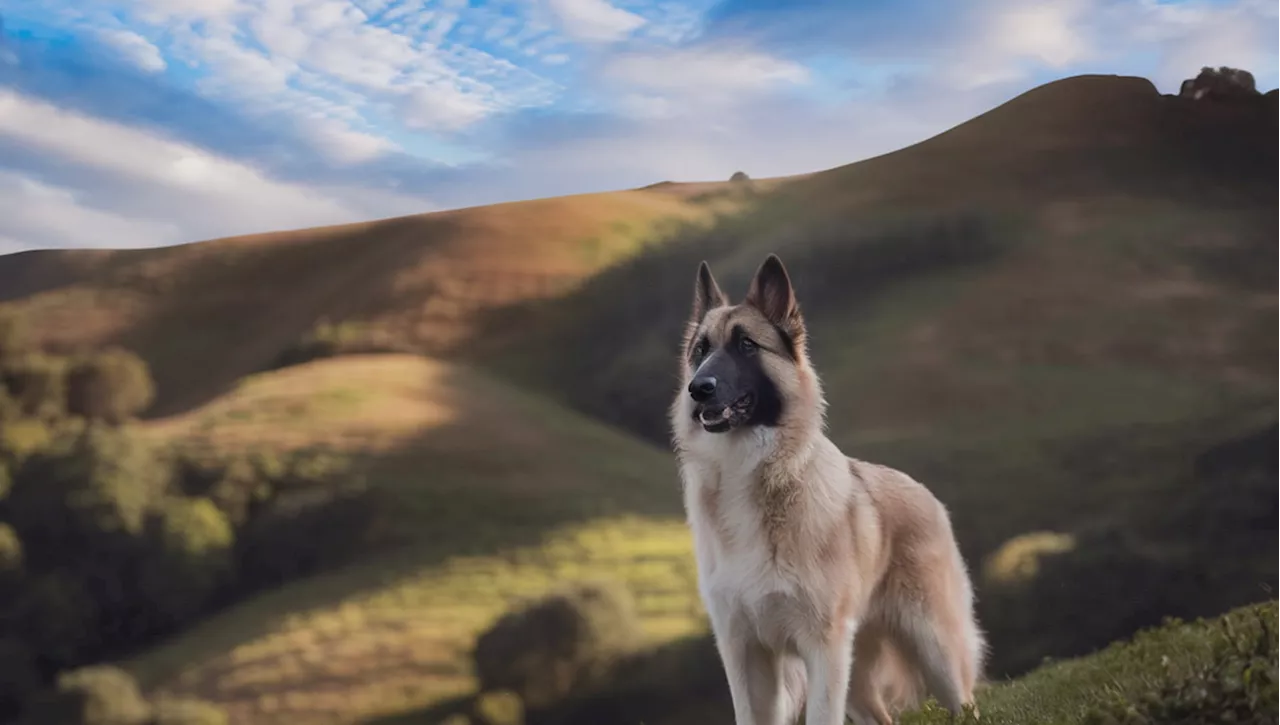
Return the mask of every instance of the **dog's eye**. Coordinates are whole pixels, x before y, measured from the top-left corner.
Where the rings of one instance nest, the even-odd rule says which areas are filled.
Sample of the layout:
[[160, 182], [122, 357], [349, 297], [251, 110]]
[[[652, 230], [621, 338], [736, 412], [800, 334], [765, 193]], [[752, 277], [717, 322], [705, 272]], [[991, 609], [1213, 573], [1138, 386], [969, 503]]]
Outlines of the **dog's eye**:
[[758, 345], [754, 341], [746, 337], [744, 337], [739, 340], [739, 347], [740, 351], [746, 354], [754, 353], [758, 349]]
[[704, 338], [696, 344], [692, 352], [694, 360], [700, 360], [705, 356], [707, 349], [707, 342]]

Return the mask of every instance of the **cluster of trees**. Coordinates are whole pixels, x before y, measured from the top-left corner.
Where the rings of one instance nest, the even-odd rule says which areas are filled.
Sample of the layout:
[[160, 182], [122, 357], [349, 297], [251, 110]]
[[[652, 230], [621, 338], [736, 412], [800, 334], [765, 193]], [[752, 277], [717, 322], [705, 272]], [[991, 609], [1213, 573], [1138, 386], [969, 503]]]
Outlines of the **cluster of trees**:
[[[233, 456], [156, 444], [124, 423], [149, 405], [155, 393], [146, 363], [123, 349], [66, 357], [48, 355], [27, 346], [14, 319], [0, 319], [0, 721], [23, 712], [38, 722], [109, 723], [208, 722], [208, 709], [193, 703], [147, 703], [112, 684], [126, 675], [99, 664], [140, 648], [245, 595], [338, 562], [362, 541], [374, 519], [373, 499], [359, 482], [347, 479], [340, 459], [308, 450], [284, 456], [254, 453]], [[133, 715], [97, 716], [118, 707]], [[53, 721], [38, 713], [60, 713]]]

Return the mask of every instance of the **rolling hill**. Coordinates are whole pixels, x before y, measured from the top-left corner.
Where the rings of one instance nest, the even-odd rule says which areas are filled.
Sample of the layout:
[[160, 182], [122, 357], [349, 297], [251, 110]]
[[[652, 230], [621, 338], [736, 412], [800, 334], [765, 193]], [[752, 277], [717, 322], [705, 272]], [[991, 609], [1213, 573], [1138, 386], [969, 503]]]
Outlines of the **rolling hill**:
[[[995, 644], [995, 676], [1025, 672], [1046, 656], [1077, 656], [1169, 615], [1191, 617], [1274, 596], [1276, 519], [1274, 460], [1256, 452], [1276, 420], [1276, 101], [1217, 103], [1162, 96], [1144, 79], [1088, 75], [1045, 85], [932, 139], [870, 160], [785, 180], [651, 187], [209, 242], [159, 250], [34, 252], [0, 257], [0, 305], [24, 314], [45, 345], [59, 350], [117, 342], [140, 352], [153, 367], [161, 395], [141, 429], [157, 437], [225, 447], [331, 445], [353, 454], [356, 468], [390, 497], [388, 531], [397, 549], [242, 603], [130, 661], [148, 687], [212, 698], [255, 722], [344, 722], [426, 705], [472, 687], [465, 657], [470, 638], [516, 597], [541, 592], [557, 580], [606, 574], [630, 583], [655, 642], [699, 631], [701, 626], [664, 414], [675, 384], [674, 355], [699, 259], [708, 259], [725, 289], [738, 298], [763, 254], [777, 251], [789, 267], [812, 330], [812, 351], [828, 392], [831, 436], [853, 455], [902, 467], [930, 486], [949, 507], [974, 570], [1028, 533], [1065, 532], [1075, 544], [1013, 586], [983, 576], [978, 595]], [[263, 372], [321, 320], [349, 323], [426, 354], [350, 355]]]
[[174, 694], [210, 698], [226, 706], [235, 722], [341, 722], [416, 707], [474, 688], [467, 654], [475, 636], [519, 597], [536, 596], [563, 578], [600, 577], [622, 580], [635, 594], [640, 615], [654, 641], [697, 632], [703, 627], [687, 533], [681, 520], [673, 465], [664, 452], [506, 384], [455, 366], [411, 355], [374, 355], [324, 360], [248, 377], [227, 394], [196, 410], [142, 426], [148, 436], [226, 448], [249, 446], [285, 450], [321, 444], [357, 455], [352, 468], [382, 494], [382, 535], [395, 546], [343, 568], [262, 595], [211, 618], [129, 663], [144, 685]]

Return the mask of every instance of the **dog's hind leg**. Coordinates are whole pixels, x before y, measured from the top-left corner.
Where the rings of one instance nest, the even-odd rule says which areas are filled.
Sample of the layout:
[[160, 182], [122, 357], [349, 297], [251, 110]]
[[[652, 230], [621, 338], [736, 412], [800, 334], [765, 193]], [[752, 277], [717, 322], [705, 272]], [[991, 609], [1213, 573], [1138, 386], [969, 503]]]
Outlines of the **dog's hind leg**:
[[927, 690], [945, 708], [953, 714], [959, 714], [965, 705], [974, 705], [973, 680], [976, 663], [970, 661], [971, 655], [964, 629], [965, 621], [956, 611], [917, 611], [901, 612], [898, 619], [898, 638], [906, 654], [922, 676]]

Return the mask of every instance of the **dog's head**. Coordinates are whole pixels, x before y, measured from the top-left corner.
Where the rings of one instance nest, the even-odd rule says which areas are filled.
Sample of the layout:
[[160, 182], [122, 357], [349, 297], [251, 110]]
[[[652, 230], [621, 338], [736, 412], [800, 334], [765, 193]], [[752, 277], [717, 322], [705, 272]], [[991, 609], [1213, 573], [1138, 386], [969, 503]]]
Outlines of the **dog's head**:
[[804, 401], [808, 368], [805, 349], [805, 327], [788, 273], [779, 258], [771, 253], [760, 266], [742, 303], [732, 306], [715, 280], [706, 262], [702, 262], [696, 276], [693, 307], [684, 343], [682, 388], [678, 393], [676, 413], [709, 433], [718, 433], [758, 426], [776, 427], [781, 425], [788, 406]]

